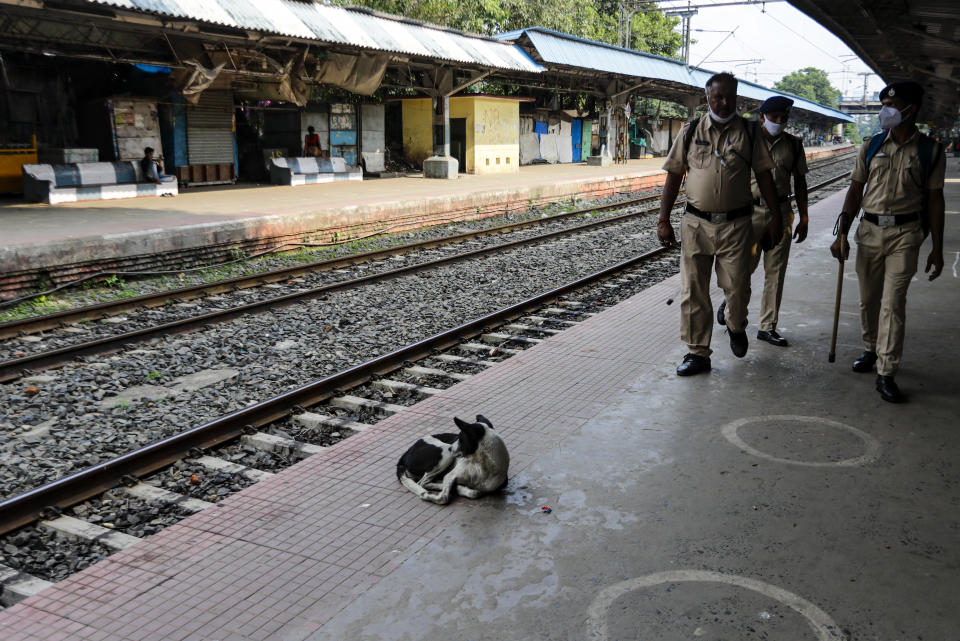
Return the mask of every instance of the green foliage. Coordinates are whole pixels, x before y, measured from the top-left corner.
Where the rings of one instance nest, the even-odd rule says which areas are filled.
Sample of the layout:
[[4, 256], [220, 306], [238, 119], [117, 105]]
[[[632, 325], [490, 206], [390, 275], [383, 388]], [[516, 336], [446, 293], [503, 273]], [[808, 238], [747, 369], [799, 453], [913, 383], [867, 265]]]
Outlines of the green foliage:
[[844, 138], [850, 140], [854, 143], [859, 145], [863, 140], [860, 134], [858, 126], [856, 123], [846, 123], [844, 130]]
[[[618, 2], [609, 0], [345, 0], [335, 0], [336, 4], [368, 7], [383, 12], [481, 34], [492, 35], [526, 27], [539, 26], [616, 45]], [[657, 10], [654, 3], [650, 3], [649, 12], [638, 13], [633, 17], [631, 48], [675, 58], [681, 45], [681, 36], [674, 29], [679, 19], [666, 17]]]
[[839, 104], [840, 91], [832, 86], [825, 71], [812, 67], [807, 67], [784, 76], [779, 82], [774, 85], [773, 89], [800, 96], [829, 107], [836, 108]]
[[126, 283], [120, 276], [113, 274], [104, 279], [104, 283], [108, 288], [123, 289]]
[[158, 379], [163, 377], [163, 374], [157, 371], [151, 371], [146, 375], [147, 379], [153, 380]]

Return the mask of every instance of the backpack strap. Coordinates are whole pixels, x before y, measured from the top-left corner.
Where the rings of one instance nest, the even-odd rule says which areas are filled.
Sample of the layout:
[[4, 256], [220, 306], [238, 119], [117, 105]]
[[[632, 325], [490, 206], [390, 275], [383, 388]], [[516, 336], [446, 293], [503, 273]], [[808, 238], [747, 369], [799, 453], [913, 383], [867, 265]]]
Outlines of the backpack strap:
[[865, 167], [868, 177], [869, 175], [869, 169], [871, 161], [885, 140], [888, 134], [887, 132], [882, 132], [874, 135], [871, 139], [868, 145], [865, 161]]
[[688, 157], [690, 147], [694, 138], [697, 126], [700, 121], [701, 117], [697, 117], [690, 120], [686, 124], [687, 128], [684, 134], [684, 141], [685, 157]]

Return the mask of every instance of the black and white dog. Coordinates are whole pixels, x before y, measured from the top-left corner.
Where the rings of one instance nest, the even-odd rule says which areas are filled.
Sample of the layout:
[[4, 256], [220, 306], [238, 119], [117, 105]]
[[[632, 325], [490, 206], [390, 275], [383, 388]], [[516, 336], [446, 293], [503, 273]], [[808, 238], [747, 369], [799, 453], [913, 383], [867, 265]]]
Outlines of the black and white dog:
[[454, 493], [473, 499], [502, 488], [506, 485], [509, 462], [509, 455], [503, 440], [492, 428], [492, 422], [478, 414], [475, 423], [469, 423], [455, 417], [454, 421], [460, 430], [460, 434], [444, 433], [421, 438], [404, 453], [397, 465], [397, 478], [404, 486], [422, 499], [439, 504], [448, 504]]

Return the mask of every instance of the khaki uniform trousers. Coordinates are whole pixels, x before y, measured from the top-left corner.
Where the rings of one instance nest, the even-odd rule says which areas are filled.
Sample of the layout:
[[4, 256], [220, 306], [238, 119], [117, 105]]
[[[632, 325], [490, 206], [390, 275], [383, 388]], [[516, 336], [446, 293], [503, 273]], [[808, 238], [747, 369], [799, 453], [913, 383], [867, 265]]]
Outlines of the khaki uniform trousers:
[[855, 237], [857, 244], [856, 269], [859, 281], [862, 336], [864, 349], [878, 354], [877, 373], [886, 376], [896, 376], [901, 360], [905, 327], [905, 310], [907, 289], [917, 269], [919, 251], [924, 239], [921, 224], [917, 221], [900, 226], [882, 227], [861, 219]]
[[762, 207], [755, 207], [752, 223], [753, 245], [751, 252], [749, 272], [747, 278], [755, 272], [761, 261], [761, 254], [764, 267], [764, 283], [761, 298], [759, 329], [763, 331], [774, 331], [777, 327], [779, 310], [781, 303], [785, 276], [792, 239], [792, 225], [794, 216], [789, 203], [785, 202], [781, 204], [784, 233], [780, 243], [770, 251], [762, 252], [758, 244], [765, 232], [765, 228], [769, 224], [771, 215], [769, 209]]
[[712, 223], [688, 213], [683, 215], [681, 223], [681, 336], [691, 354], [707, 357], [712, 353], [710, 346], [714, 321], [713, 309], [709, 291], [711, 271], [715, 268], [718, 286], [723, 289], [726, 299], [725, 319], [729, 331], [744, 332], [747, 325], [747, 307], [750, 297], [750, 283], [747, 277], [749, 265], [749, 247], [752, 230], [751, 218], [746, 215], [728, 222]]

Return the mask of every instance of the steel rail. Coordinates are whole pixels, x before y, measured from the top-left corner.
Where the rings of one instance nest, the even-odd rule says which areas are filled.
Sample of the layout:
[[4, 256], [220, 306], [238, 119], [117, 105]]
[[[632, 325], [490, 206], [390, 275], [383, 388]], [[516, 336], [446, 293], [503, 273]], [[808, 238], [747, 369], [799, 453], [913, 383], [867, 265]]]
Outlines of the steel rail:
[[297, 302], [352, 288], [419, 272], [524, 245], [528, 245], [597, 228], [616, 224], [656, 210], [651, 208], [570, 227], [527, 238], [516, 240], [411, 265], [270, 298], [227, 309], [190, 317], [146, 328], [0, 362], [0, 384], [21, 377], [24, 371], [50, 368], [80, 357], [116, 351], [126, 345], [140, 342], [161, 336], [189, 331], [217, 323], [226, 322], [242, 315], [288, 306]]
[[658, 198], [658, 193], [647, 196], [609, 204], [588, 207], [547, 217], [518, 222], [411, 243], [300, 265], [208, 283], [148, 294], [116, 301], [112, 301], [0, 323], [0, 340], [24, 334], [58, 328], [68, 324], [114, 315], [144, 307], [158, 307], [171, 300], [183, 301], [195, 299], [206, 294], [215, 295], [282, 281], [311, 273], [327, 271], [354, 264], [455, 243], [519, 230], [602, 210], [627, 207]]
[[554, 300], [566, 293], [610, 276], [668, 251], [670, 247], [660, 247], [456, 327], [285, 393], [194, 427], [186, 431], [53, 481], [0, 502], [0, 534], [6, 533], [92, 497], [122, 483], [125, 478], [142, 478], [178, 460], [194, 450], [212, 447], [239, 436], [246, 430], [255, 429], [285, 417], [299, 407], [309, 407], [401, 367], [407, 362], [419, 360], [463, 342], [486, 331], [492, 326], [509, 322]]

